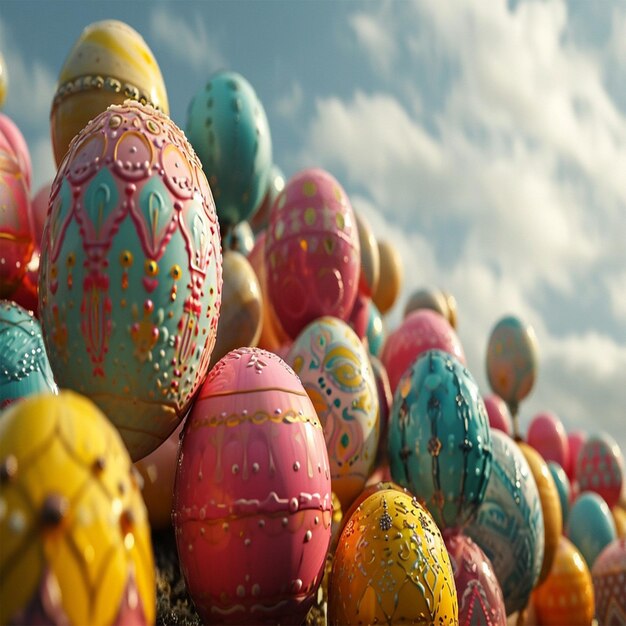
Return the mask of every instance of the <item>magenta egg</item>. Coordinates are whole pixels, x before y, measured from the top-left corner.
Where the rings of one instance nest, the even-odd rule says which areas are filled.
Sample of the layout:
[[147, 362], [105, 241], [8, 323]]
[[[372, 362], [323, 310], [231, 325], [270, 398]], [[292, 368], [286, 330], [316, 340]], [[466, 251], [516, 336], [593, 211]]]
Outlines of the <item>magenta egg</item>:
[[11, 147], [16, 157], [26, 185], [27, 190], [30, 191], [32, 175], [32, 166], [30, 154], [25, 138], [20, 130], [10, 117], [0, 112], [0, 134]]
[[507, 405], [501, 397], [496, 394], [489, 394], [483, 398], [488, 415], [490, 427], [500, 430], [510, 436], [512, 436], [513, 429], [510, 412]]
[[569, 444], [564, 426], [559, 418], [552, 412], [546, 411], [535, 415], [530, 424], [527, 435], [527, 443], [540, 453], [545, 461], [554, 461], [564, 468], [569, 465]]
[[381, 360], [386, 367], [392, 392], [393, 394], [400, 379], [407, 368], [417, 359], [419, 355], [429, 350], [438, 349], [453, 355], [464, 365], [466, 361], [464, 351], [457, 334], [445, 317], [429, 309], [417, 309], [409, 314], [395, 331], [389, 334], [382, 351]]
[[591, 572], [595, 598], [596, 614], [599, 624], [606, 625], [626, 625], [626, 539], [622, 538], [614, 541], [604, 548], [597, 558], [592, 568]]
[[173, 517], [181, 566], [191, 597], [203, 620], [212, 623], [302, 622], [320, 584], [326, 555], [330, 543], [332, 506], [329, 464], [322, 427], [309, 397], [292, 369], [275, 354], [256, 348], [242, 348], [228, 353], [211, 369], [184, 427], [175, 486]]
[[294, 339], [309, 322], [328, 314], [347, 322], [352, 312], [357, 292], [360, 272], [360, 245], [355, 216], [347, 195], [336, 179], [323, 169], [306, 169], [292, 177], [278, 196], [271, 210], [265, 253], [268, 281], [268, 292], [283, 329]]

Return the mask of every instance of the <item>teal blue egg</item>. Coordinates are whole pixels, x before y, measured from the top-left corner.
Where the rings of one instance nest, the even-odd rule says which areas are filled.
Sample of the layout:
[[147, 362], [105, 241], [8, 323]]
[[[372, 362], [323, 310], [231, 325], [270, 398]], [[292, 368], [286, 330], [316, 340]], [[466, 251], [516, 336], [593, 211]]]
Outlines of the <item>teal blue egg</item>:
[[473, 518], [484, 497], [492, 466], [492, 444], [487, 412], [476, 382], [469, 371], [453, 355], [437, 350], [431, 350], [422, 354], [402, 376], [395, 392], [389, 425], [388, 448], [390, 467], [393, 480], [410, 491], [424, 502], [440, 528], [464, 526]]
[[556, 485], [561, 506], [563, 523], [564, 527], [567, 522], [570, 506], [571, 486], [567, 475], [562, 467], [554, 461], [548, 461], [548, 467]]
[[572, 505], [569, 515], [566, 532], [567, 536], [582, 554], [590, 570], [598, 556], [606, 546], [616, 539], [617, 535], [614, 519], [608, 506], [600, 495], [589, 491], [581, 494]]
[[507, 615], [525, 608], [541, 571], [544, 552], [544, 523], [540, 495], [531, 470], [521, 450], [512, 438], [499, 430], [492, 430], [493, 450], [493, 467], [483, 502], [479, 508], [475, 520], [466, 528], [466, 532], [479, 546], [490, 560], [502, 589]]
[[372, 300], [369, 303], [369, 312], [368, 325], [366, 331], [366, 336], [368, 340], [368, 346], [370, 354], [376, 357], [380, 356], [384, 342], [386, 337], [385, 328], [382, 316], [380, 312]]
[[243, 220], [224, 234], [222, 241], [222, 246], [224, 250], [233, 250], [247, 257], [254, 247], [255, 237], [249, 222]]
[[0, 408], [4, 408], [13, 402], [27, 396], [39, 393], [57, 393], [57, 388], [46, 352], [40, 324], [33, 314], [12, 301], [0, 300]]
[[213, 75], [206, 84], [198, 91], [190, 102], [185, 132], [200, 159], [214, 196], [219, 221], [224, 231], [249, 218], [259, 207], [268, 188], [272, 162], [272, 147], [270, 131], [265, 111], [252, 85], [241, 75], [232, 71], [222, 71]]

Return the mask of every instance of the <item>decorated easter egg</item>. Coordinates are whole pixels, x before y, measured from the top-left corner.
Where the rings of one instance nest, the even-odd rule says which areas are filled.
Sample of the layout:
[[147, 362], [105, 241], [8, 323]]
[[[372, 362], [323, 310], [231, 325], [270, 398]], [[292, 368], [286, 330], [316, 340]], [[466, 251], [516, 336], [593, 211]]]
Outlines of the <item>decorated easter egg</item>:
[[263, 305], [260, 285], [254, 270], [245, 256], [233, 250], [227, 250], [223, 253], [222, 266], [223, 283], [222, 294], [222, 299], [215, 346], [211, 358], [211, 366], [233, 349], [246, 346], [252, 347], [257, 345], [261, 331], [263, 319]]
[[372, 299], [382, 314], [388, 313], [396, 302], [402, 288], [404, 275], [402, 260], [399, 253], [395, 247], [390, 241], [384, 240], [378, 240], [378, 246], [380, 265], [379, 279], [376, 290], [373, 292]]
[[439, 530], [426, 510], [411, 495], [395, 490], [382, 490], [370, 495], [355, 511], [341, 533], [334, 560], [329, 590], [328, 623], [334, 625], [357, 624], [414, 624], [458, 625], [458, 612], [457, 595], [449, 557]]
[[0, 240], [2, 244], [0, 251], [0, 298], [4, 299], [12, 296], [23, 280], [34, 249], [34, 243], [29, 214], [30, 208], [29, 189], [23, 163], [16, 152], [13, 144], [4, 131], [15, 126], [6, 115], [0, 113]]
[[610, 508], [617, 504], [621, 494], [624, 481], [624, 459], [617, 443], [608, 433], [601, 433], [590, 435], [580, 449], [577, 458], [576, 478], [580, 486], [581, 491], [594, 491], [602, 497]]
[[581, 553], [590, 569], [592, 568], [600, 552], [617, 537], [614, 521], [608, 506], [601, 496], [593, 492], [584, 492], [576, 500], [570, 509], [566, 531], [567, 537], [571, 540]]
[[48, 202], [52, 186], [52, 181], [42, 185], [32, 199], [30, 206], [31, 212], [31, 220], [33, 231], [34, 244], [36, 249], [40, 249], [43, 236], [43, 232], [48, 209]]
[[3, 505], [0, 520], [0, 570], [3, 574], [0, 589], [0, 622], [18, 624], [139, 624], [153, 624], [155, 617], [155, 577], [150, 532], [145, 509], [128, 454], [116, 430], [93, 403], [74, 392], [62, 391], [59, 395], [39, 394], [14, 404], [0, 414], [0, 501]]
[[24, 179], [27, 191], [30, 194], [32, 175], [32, 164], [29, 150], [25, 139], [21, 131], [11, 118], [4, 114], [0, 113], [0, 143], [7, 142], [12, 149], [17, 159], [20, 174]]
[[540, 496], [530, 468], [522, 452], [514, 440], [499, 430], [492, 430], [493, 466], [483, 502], [474, 521], [467, 527], [466, 532], [479, 546], [490, 560], [501, 586], [508, 615], [525, 608], [541, 571], [544, 549], [544, 528]]
[[500, 430], [510, 436], [511, 436], [513, 431], [511, 415], [507, 405], [497, 394], [489, 394], [483, 397], [488, 416], [490, 427]]
[[382, 350], [381, 359], [387, 370], [392, 391], [394, 393], [403, 374], [420, 355], [429, 350], [437, 349], [448, 353], [464, 364], [465, 360], [464, 350], [456, 333], [447, 320], [439, 314], [429, 309], [419, 309], [410, 314], [394, 331], [389, 334]]
[[50, 116], [53, 151], [57, 166], [61, 167], [61, 162], [68, 149], [73, 138], [94, 118], [106, 110], [109, 105], [120, 104], [129, 99], [151, 106], [167, 115], [169, 108], [165, 85], [156, 59], [141, 35], [126, 23], [116, 20], [103, 20], [91, 24], [84, 29], [67, 56], [59, 75]]
[[360, 258], [361, 262], [358, 288], [360, 293], [369, 298], [377, 290], [380, 273], [380, 258], [378, 245], [371, 226], [366, 217], [355, 211], [355, 215], [360, 246]]
[[294, 342], [286, 358], [302, 381], [322, 424], [329, 458], [333, 490], [337, 495], [345, 511], [363, 488], [374, 467], [379, 438], [379, 402], [375, 379], [366, 350], [352, 329], [343, 321], [326, 315], [307, 326]]
[[0, 373], [0, 408], [4, 408], [16, 400], [31, 395], [44, 392], [57, 393], [57, 389], [46, 353], [40, 324], [31, 312], [27, 311], [14, 302], [0, 299]]
[[348, 320], [350, 326], [361, 340], [365, 338], [369, 321], [369, 308], [371, 300], [366, 296], [360, 293], [357, 293], [353, 308]]
[[414, 311], [421, 309], [429, 309], [438, 313], [442, 316], [448, 319], [448, 305], [445, 295], [438, 289], [421, 288], [411, 294], [405, 306], [403, 317], [405, 318]]
[[250, 224], [255, 235], [266, 229], [269, 223], [269, 216], [272, 205], [280, 193], [284, 189], [285, 183], [285, 176], [281, 169], [274, 163], [270, 169], [269, 179], [266, 191], [260, 206], [253, 214], [250, 219]]
[[626, 625], [626, 539], [622, 538], [614, 541], [604, 548], [596, 560], [591, 571], [592, 582], [595, 596], [596, 614], [599, 624], [606, 625]]
[[331, 174], [321, 169], [308, 169], [299, 172], [289, 180], [272, 208], [266, 243], [265, 254], [268, 283], [268, 293], [284, 330], [293, 338], [309, 323], [327, 314], [347, 321], [352, 311], [357, 293], [360, 268], [360, 246], [353, 210], [345, 191]]
[[554, 461], [562, 467], [566, 467], [569, 463], [569, 446], [565, 429], [560, 419], [553, 413], [549, 411], [545, 411], [535, 415], [532, 419], [529, 426], [526, 439], [528, 444], [540, 453], [545, 461]]
[[370, 354], [376, 357], [380, 356], [386, 337], [386, 332], [382, 316], [374, 303], [370, 300], [368, 308], [368, 322], [366, 332], [367, 343]]
[[185, 132], [200, 159], [214, 195], [219, 221], [224, 232], [241, 221], [249, 218], [259, 206], [268, 188], [272, 163], [272, 144], [269, 126], [264, 108], [253, 87], [242, 75], [232, 71], [221, 71], [214, 74], [195, 95], [189, 105]]
[[558, 494], [561, 506], [563, 525], [566, 524], [569, 512], [571, 488], [569, 480], [563, 468], [554, 461], [548, 461], [548, 468], [554, 481]]
[[488, 341], [486, 361], [487, 375], [492, 391], [498, 395], [506, 402], [515, 417], [519, 404], [530, 392], [534, 384], [537, 371], [538, 358], [537, 353], [537, 342], [534, 329], [515, 316], [506, 316], [498, 321], [492, 330]]
[[331, 487], [328, 459], [321, 425], [311, 402], [294, 372], [277, 355], [255, 348], [243, 348], [229, 353], [213, 368], [202, 387], [184, 428], [175, 486], [173, 518], [180, 561], [189, 592], [203, 621], [213, 623], [254, 623], [287, 620], [300, 624], [311, 604], [321, 580], [331, 533]]
[[39, 275], [40, 255], [39, 251], [35, 249], [26, 267], [26, 272], [18, 286], [12, 294], [11, 299], [27, 311], [33, 313], [37, 318], [38, 314], [38, 285]]
[[405, 373], [395, 393], [390, 417], [388, 453], [391, 472], [394, 481], [407, 488], [424, 503], [440, 528], [463, 526], [473, 518], [484, 497], [492, 466], [491, 433], [485, 408], [476, 383], [469, 371], [450, 354], [437, 350], [425, 352]]
[[490, 561], [478, 545], [469, 538], [461, 533], [447, 530], [443, 534], [445, 545], [449, 555], [456, 586], [459, 610], [459, 626], [471, 626], [475, 624], [481, 624], [485, 626], [503, 626], [506, 622], [506, 612], [501, 588]]
[[8, 82], [8, 75], [5, 60], [0, 50], [0, 109], [4, 104], [6, 97]]
[[545, 581], [549, 574], [563, 529], [563, 519], [558, 491], [546, 462], [536, 450], [524, 442], [517, 442], [527, 461], [537, 486], [542, 508], [544, 532], [544, 554], [540, 574], [537, 582], [538, 586]]
[[447, 318], [453, 328], [456, 329], [458, 324], [458, 307], [456, 299], [453, 294], [447, 291], [443, 290], [442, 293], [446, 300], [447, 307], [448, 311]]
[[576, 481], [576, 474], [578, 455], [588, 436], [586, 432], [579, 430], [567, 434], [568, 441], [568, 445], [570, 453], [568, 466], [564, 468], [572, 484]]
[[228, 229], [224, 234], [222, 245], [224, 250], [233, 250], [239, 252], [244, 256], [248, 256], [254, 246], [255, 240], [253, 232], [249, 222], [245, 221], [241, 221], [231, 229]]
[[119, 429], [134, 461], [154, 450], [173, 431], [187, 411], [207, 371], [217, 329], [222, 278], [219, 231], [211, 192], [198, 160], [181, 131], [166, 116], [151, 107], [130, 101], [121, 106], [113, 105], [89, 124], [73, 143], [53, 185], [43, 241], [39, 283], [41, 322], [51, 366], [60, 387], [73, 389], [92, 398]]
[[617, 538], [626, 538], [626, 509], [620, 505], [616, 505], [611, 509], [611, 513], [615, 524]]
[[532, 598], [539, 624], [559, 626], [591, 626], [594, 615], [594, 595], [590, 571], [577, 548], [565, 537], [560, 536], [553, 563], [549, 575], [545, 581], [533, 591]]
[[374, 356], [370, 356], [370, 361], [376, 384], [379, 406], [379, 441], [376, 459], [376, 465], [388, 463], [387, 453], [388, 443], [388, 434], [389, 418], [393, 401], [393, 397], [385, 368], [381, 361]]

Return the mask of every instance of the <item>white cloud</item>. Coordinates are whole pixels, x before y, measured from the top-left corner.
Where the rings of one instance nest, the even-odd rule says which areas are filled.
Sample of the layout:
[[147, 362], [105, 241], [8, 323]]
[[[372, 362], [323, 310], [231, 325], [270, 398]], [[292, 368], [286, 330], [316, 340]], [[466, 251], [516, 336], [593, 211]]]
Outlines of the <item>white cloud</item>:
[[610, 303], [613, 314], [615, 318], [620, 319], [626, 322], [626, 270], [607, 277], [606, 282], [610, 297]]
[[396, 44], [392, 34], [386, 29], [382, 20], [376, 15], [372, 15], [364, 12], [355, 13], [349, 18], [349, 22], [360, 45], [369, 55], [372, 63], [380, 72], [387, 72], [390, 70], [397, 53]]
[[293, 82], [289, 91], [277, 100], [274, 107], [277, 113], [287, 120], [294, 121], [300, 112], [301, 110], [304, 99], [304, 94], [302, 86], [299, 82]]

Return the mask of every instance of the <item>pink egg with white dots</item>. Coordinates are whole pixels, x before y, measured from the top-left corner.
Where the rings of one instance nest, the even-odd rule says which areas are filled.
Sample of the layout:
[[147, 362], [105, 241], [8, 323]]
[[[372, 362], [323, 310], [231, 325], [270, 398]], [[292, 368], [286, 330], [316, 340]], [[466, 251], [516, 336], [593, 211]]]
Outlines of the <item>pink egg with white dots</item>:
[[329, 463], [322, 427], [311, 401], [294, 371], [275, 354], [256, 348], [242, 348], [228, 353], [213, 368], [201, 390], [184, 428], [175, 486], [173, 518], [180, 561], [189, 592], [200, 615], [206, 623], [253, 623], [290, 620], [301, 623], [313, 601], [322, 576], [325, 559], [330, 542], [332, 505]]

